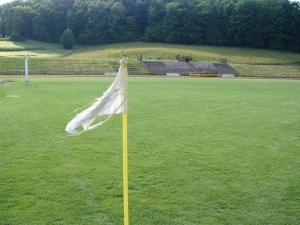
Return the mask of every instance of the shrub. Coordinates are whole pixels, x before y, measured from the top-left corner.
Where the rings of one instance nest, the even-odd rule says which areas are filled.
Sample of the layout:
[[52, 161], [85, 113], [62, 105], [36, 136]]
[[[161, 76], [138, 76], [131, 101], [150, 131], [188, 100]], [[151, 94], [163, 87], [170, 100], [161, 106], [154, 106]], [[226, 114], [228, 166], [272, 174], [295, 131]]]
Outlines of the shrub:
[[60, 39], [60, 41], [62, 45], [65, 49], [72, 49], [74, 44], [74, 38], [72, 30], [68, 29], [64, 31]]

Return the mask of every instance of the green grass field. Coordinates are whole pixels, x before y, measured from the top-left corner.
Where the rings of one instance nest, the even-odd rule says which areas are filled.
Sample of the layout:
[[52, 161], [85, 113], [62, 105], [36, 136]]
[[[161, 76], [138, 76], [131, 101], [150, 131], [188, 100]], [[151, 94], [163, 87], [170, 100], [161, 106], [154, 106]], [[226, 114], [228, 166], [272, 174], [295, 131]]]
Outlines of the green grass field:
[[[128, 77], [128, 124], [129, 180], [129, 224], [140, 225], [174, 225], [223, 224], [238, 225], [269, 224], [276, 225], [300, 223], [300, 151], [300, 119], [299, 80], [162, 78]], [[112, 82], [113, 78], [30, 78], [30, 85], [24, 85], [24, 78], [10, 78], [9, 82], [0, 85], [0, 113], [1, 117], [0, 138], [0, 224], [90, 224], [119, 225], [123, 224], [122, 167], [122, 151], [121, 116], [117, 115], [99, 128], [74, 137], [69, 137], [64, 130], [66, 125], [75, 115], [73, 111], [90, 103], [102, 94]]]

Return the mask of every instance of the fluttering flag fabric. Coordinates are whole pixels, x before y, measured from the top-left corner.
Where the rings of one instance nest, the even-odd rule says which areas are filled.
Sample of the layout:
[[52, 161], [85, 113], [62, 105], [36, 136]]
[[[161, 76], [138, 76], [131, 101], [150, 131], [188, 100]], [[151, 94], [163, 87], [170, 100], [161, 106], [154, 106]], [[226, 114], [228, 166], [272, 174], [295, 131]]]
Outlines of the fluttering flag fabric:
[[[121, 113], [124, 109], [123, 105], [127, 98], [127, 93], [122, 93], [124, 84], [122, 84], [124, 77], [127, 77], [127, 58], [123, 58], [120, 62], [119, 70], [116, 77], [114, 81], [111, 85], [103, 94], [100, 98], [97, 98], [95, 102], [91, 106], [80, 113], [73, 119], [68, 123], [65, 130], [72, 135], [78, 135], [86, 131], [94, 129], [100, 126], [104, 123], [109, 119], [110, 119], [112, 115]], [[105, 120], [94, 124], [93, 123], [97, 117], [101, 116], [109, 116]], [[78, 132], [77, 128], [82, 126], [82, 130]]]

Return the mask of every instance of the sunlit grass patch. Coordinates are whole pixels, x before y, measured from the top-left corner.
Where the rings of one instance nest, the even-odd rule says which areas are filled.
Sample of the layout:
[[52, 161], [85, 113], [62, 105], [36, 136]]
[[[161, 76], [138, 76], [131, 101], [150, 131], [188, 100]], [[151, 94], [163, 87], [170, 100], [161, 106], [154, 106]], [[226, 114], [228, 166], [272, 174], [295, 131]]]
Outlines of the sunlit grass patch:
[[1, 41], [0, 44], [0, 52], [9, 51], [18, 51], [35, 50], [39, 50], [43, 49], [42, 47], [34, 45], [32, 45], [27, 42], [17, 42], [5, 41]]
[[28, 40], [28, 41], [21, 42], [1, 41], [0, 44], [0, 56], [5, 57], [23, 57], [26, 55], [33, 57], [57, 57], [62, 56], [67, 54], [71, 51], [69, 50], [64, 50], [60, 45], [56, 44], [51, 44]]
[[59, 57], [60, 55], [56, 53], [52, 52], [52, 53], [46, 50], [26, 51], [28, 50], [21, 51], [17, 50], [16, 51], [0, 52], [0, 56], [9, 57], [25, 57], [26, 55], [32, 57]]
[[242, 64], [232, 64], [232, 65], [236, 70], [240, 72], [240, 75], [255, 77], [262, 77], [269, 78], [267, 77], [274, 78], [274, 77], [281, 78], [300, 78], [299, 68], [298, 70], [297, 67], [289, 65], [262, 65]]

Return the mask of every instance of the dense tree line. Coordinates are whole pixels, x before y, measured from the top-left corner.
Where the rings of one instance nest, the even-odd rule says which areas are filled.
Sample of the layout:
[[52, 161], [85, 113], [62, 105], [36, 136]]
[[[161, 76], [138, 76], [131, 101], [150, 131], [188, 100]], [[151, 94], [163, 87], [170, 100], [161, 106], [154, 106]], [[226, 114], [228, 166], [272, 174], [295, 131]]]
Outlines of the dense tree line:
[[0, 36], [9, 36], [15, 32], [25, 38], [47, 42], [59, 42], [62, 33], [67, 29], [72, 30], [76, 42], [90, 44], [100, 44], [118, 42], [141, 41], [204, 45], [237, 46], [283, 50], [300, 52], [300, 7], [299, 3], [283, 0], [158, 0], [22, 0], [17, 0], [0, 6]]

